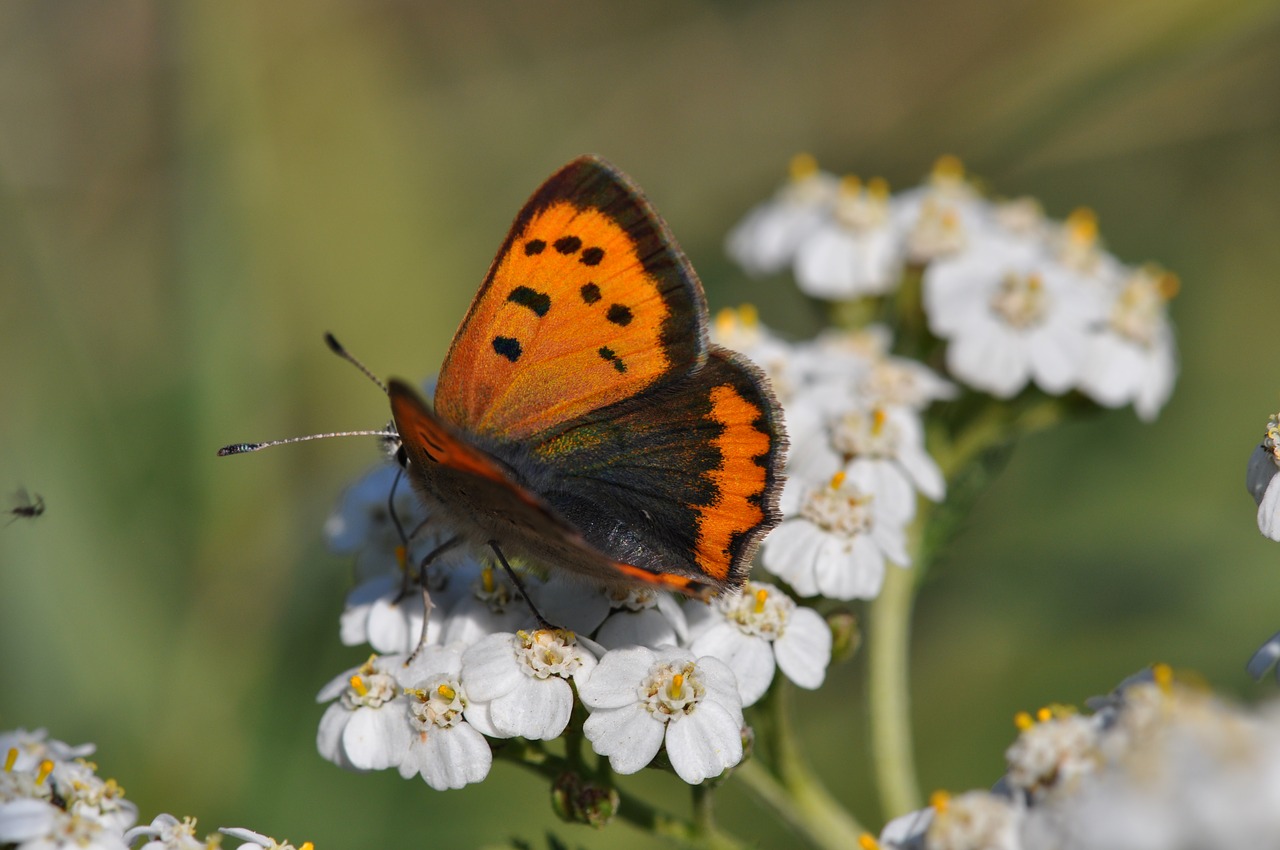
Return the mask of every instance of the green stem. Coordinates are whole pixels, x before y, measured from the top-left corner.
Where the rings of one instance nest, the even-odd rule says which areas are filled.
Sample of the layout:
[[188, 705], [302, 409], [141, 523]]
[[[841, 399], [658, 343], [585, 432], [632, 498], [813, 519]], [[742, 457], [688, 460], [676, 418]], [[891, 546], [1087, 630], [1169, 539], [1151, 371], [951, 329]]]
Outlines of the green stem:
[[866, 831], [830, 793], [815, 774], [800, 750], [795, 734], [797, 725], [791, 715], [791, 685], [784, 680], [778, 680], [761, 703], [768, 750], [774, 769], [772, 773], [755, 757], [736, 768], [733, 775], [740, 778], [747, 788], [814, 846], [836, 850], [858, 846], [858, 839]]
[[701, 834], [710, 835], [716, 832], [714, 808], [714, 790], [712, 786], [704, 783], [691, 787], [693, 818], [693, 823]]
[[[890, 566], [880, 596], [872, 603], [868, 637], [869, 713], [874, 770], [880, 792], [882, 811], [886, 820], [921, 807], [921, 800], [915, 766], [912, 740], [909, 671], [909, 640], [916, 571], [922, 566], [916, 563], [910, 570]], [[920, 540], [919, 522], [912, 529], [914, 540]]]
[[[939, 507], [921, 501], [919, 514], [909, 530], [910, 569], [889, 568], [881, 594], [871, 605], [868, 641], [868, 691], [873, 761], [885, 820], [919, 808], [923, 805], [915, 767], [911, 720], [909, 662], [911, 624], [915, 593], [934, 553], [959, 525], [956, 518], [965, 514], [979, 490], [972, 486], [961, 487], [958, 494], [954, 485], [982, 464], [997, 465], [988, 452], [1021, 436], [1045, 429], [1062, 420], [1066, 410], [1060, 398], [1033, 396], [1011, 404], [988, 404], [950, 439], [943, 432], [930, 433], [930, 452], [939, 464], [951, 490], [948, 501]], [[930, 528], [929, 519], [938, 519], [939, 528]]]
[[[615, 787], [618, 797], [617, 817], [644, 832], [671, 840], [685, 846], [699, 850], [745, 850], [747, 844], [715, 827], [677, 817], [659, 809], [642, 799]], [[513, 740], [495, 751], [495, 757], [523, 767], [553, 781], [572, 768], [568, 760], [548, 753], [540, 746], [529, 742]]]

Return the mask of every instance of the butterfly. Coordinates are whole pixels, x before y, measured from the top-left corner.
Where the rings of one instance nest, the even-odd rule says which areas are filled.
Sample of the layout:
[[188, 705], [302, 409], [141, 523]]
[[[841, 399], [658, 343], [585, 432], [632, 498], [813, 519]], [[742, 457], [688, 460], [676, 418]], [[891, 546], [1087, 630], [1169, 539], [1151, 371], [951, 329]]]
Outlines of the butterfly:
[[708, 342], [708, 309], [701, 283], [664, 222], [630, 179], [601, 159], [586, 155], [562, 167], [535, 192], [518, 214], [447, 353], [430, 406], [405, 380], [389, 381], [389, 397], [407, 474], [426, 505], [466, 540], [612, 586], [645, 586], [705, 597], [742, 587], [759, 540], [778, 523], [786, 440], [781, 412], [763, 373], [742, 356]]

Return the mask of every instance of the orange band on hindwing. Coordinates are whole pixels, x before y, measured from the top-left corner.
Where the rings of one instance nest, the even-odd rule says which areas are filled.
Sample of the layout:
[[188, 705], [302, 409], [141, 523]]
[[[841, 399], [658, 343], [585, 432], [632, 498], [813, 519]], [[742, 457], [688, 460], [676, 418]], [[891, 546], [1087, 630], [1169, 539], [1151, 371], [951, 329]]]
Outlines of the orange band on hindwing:
[[772, 444], [771, 435], [763, 429], [764, 410], [744, 397], [730, 384], [713, 387], [710, 393], [711, 410], [707, 417], [723, 425], [723, 434], [714, 441], [721, 454], [721, 465], [705, 474], [714, 482], [718, 498], [713, 503], [699, 508], [696, 561], [706, 574], [718, 580], [726, 580], [735, 555], [735, 543], [765, 522], [764, 495], [768, 481], [766, 464]]

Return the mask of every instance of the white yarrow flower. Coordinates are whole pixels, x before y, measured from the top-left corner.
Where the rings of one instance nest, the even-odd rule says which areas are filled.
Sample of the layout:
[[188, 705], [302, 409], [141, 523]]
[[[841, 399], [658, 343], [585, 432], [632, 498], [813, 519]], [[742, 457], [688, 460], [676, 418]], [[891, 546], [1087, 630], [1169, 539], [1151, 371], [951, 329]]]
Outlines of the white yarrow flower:
[[836, 191], [837, 179], [832, 175], [820, 171], [813, 156], [802, 154], [793, 158], [790, 168], [790, 180], [771, 200], [752, 209], [744, 219], [731, 230], [726, 239], [726, 251], [749, 275], [769, 274], [780, 270], [792, 261], [798, 246], [828, 215]]
[[907, 258], [915, 263], [928, 263], [964, 252], [977, 233], [989, 227], [987, 206], [966, 178], [963, 164], [955, 156], [942, 156], [935, 163], [927, 182], [919, 188], [909, 190], [894, 197], [891, 203], [891, 215], [904, 243]]
[[1080, 379], [1080, 389], [1100, 404], [1113, 408], [1132, 402], [1139, 417], [1145, 421], [1152, 421], [1171, 395], [1177, 372], [1177, 354], [1172, 326], [1168, 318], [1167, 303], [1177, 293], [1178, 284], [1176, 276], [1151, 267], [1143, 267], [1129, 274], [1120, 285], [1110, 301], [1104, 321], [1092, 335]]
[[807, 689], [815, 689], [822, 684], [831, 656], [832, 634], [824, 619], [810, 608], [799, 606], [776, 586], [762, 582], [748, 581], [740, 595], [718, 597], [708, 605], [692, 599], [686, 605], [693, 635], [689, 650], [696, 656], [711, 656], [724, 661], [735, 674], [743, 706], [752, 705], [764, 695], [772, 681], [777, 666], [794, 684]]
[[42, 800], [24, 799], [0, 803], [0, 845], [13, 845], [16, 850], [127, 850], [122, 831], [92, 816], [68, 812]]
[[590, 712], [582, 730], [598, 754], [608, 757], [615, 772], [633, 774], [648, 765], [665, 743], [667, 757], [678, 776], [689, 784], [698, 784], [737, 764], [743, 756], [741, 702], [733, 673], [718, 658], [696, 658], [690, 651], [666, 646], [655, 651], [642, 646], [608, 651], [578, 693]]
[[1280, 483], [1280, 475], [1276, 475], [1280, 469], [1280, 413], [1270, 416], [1263, 441], [1252, 453], [1248, 464], [1246, 486], [1258, 505], [1257, 524], [1262, 534], [1271, 540], [1280, 541]]
[[[236, 827], [232, 828], [221, 828], [219, 832], [245, 842], [239, 846], [238, 850], [257, 850], [261, 847], [265, 850], [300, 850], [288, 841], [278, 841], [273, 838], [246, 828]], [[307, 841], [302, 847], [307, 848], [311, 846]]]
[[[459, 643], [470, 645], [491, 634], [499, 632], [510, 632], [534, 626], [535, 619], [528, 603], [506, 575], [490, 566], [484, 566], [474, 580], [462, 591], [461, 596], [448, 612], [442, 640], [448, 644]], [[525, 574], [522, 580], [531, 593], [536, 593], [539, 582], [533, 575]]]
[[413, 664], [411, 678], [417, 679], [406, 692], [409, 708], [410, 742], [398, 765], [401, 776], [408, 778], [418, 774], [435, 790], [455, 789], [481, 781], [487, 776], [492, 763], [492, 752], [486, 738], [465, 719], [469, 700], [460, 677], [462, 664], [460, 647], [456, 644], [448, 647], [431, 647]]
[[1061, 394], [1074, 386], [1083, 371], [1089, 343], [1089, 330], [1101, 311], [1096, 296], [1075, 273], [1047, 259], [1035, 243], [988, 235], [966, 251], [930, 265], [924, 273], [924, 300], [929, 325], [934, 334], [947, 340], [946, 361], [951, 374], [976, 388], [1005, 399], [1016, 394], [1031, 380], [1049, 394]]
[[668, 644], [673, 645], [683, 644], [689, 636], [684, 609], [668, 594], [645, 588], [633, 588], [610, 592], [613, 610], [595, 634], [596, 641], [607, 650], [632, 645], [655, 647]]
[[[408, 559], [412, 563], [414, 554], [420, 558], [435, 540], [425, 535], [415, 536], [412, 552], [406, 555], [402, 548], [405, 540], [427, 517], [421, 501], [399, 467], [391, 463], [383, 463], [344, 490], [338, 505], [325, 522], [324, 532], [330, 549], [339, 554], [352, 554], [356, 555], [357, 575], [364, 577], [395, 571]], [[389, 510], [392, 505], [400, 525], [398, 529]], [[394, 500], [390, 499], [395, 485]]]
[[[357, 770], [377, 770], [397, 766], [410, 740], [406, 698], [402, 694], [404, 683], [397, 677], [405, 671], [406, 655], [373, 656], [359, 667], [346, 671], [328, 683], [317, 696], [317, 702], [334, 701], [326, 710], [320, 722], [317, 734], [317, 749], [323, 757], [341, 767]], [[424, 654], [439, 650], [429, 646]]]
[[935, 814], [926, 832], [926, 846], [931, 850], [1019, 850], [1023, 847], [1020, 836], [1023, 808], [1008, 799], [985, 791], [970, 791], [953, 797], [935, 794], [934, 803]]
[[196, 819], [188, 817], [181, 820], [169, 814], [160, 814], [154, 818], [149, 825], [136, 827], [125, 833], [124, 842], [131, 847], [137, 839], [145, 837], [150, 839], [137, 850], [217, 850], [220, 843], [219, 837], [213, 836], [203, 841], [196, 837]]
[[1038, 723], [1027, 718], [1023, 731], [1005, 753], [1008, 769], [1005, 780], [1010, 787], [1024, 792], [1033, 800], [1052, 793], [1069, 793], [1074, 791], [1080, 777], [1094, 772], [1104, 759], [1099, 749], [1099, 727], [1094, 718], [1078, 714], [1057, 715], [1049, 715]]
[[857, 177], [847, 176], [841, 180], [829, 217], [819, 223], [796, 248], [795, 273], [798, 286], [806, 294], [826, 300], [847, 300], [866, 295], [876, 295], [888, 292], [898, 284], [903, 265], [902, 246], [890, 221], [887, 184], [881, 178], [864, 185]]
[[886, 511], [882, 500], [871, 493], [864, 469], [858, 476], [837, 473], [828, 485], [816, 488], [791, 478], [785, 485], [780, 505], [786, 518], [763, 542], [763, 566], [789, 583], [802, 596], [821, 595], [840, 600], [876, 598], [883, 584], [886, 559], [904, 567], [911, 562], [906, 550], [904, 520], [892, 510]]
[[534, 740], [551, 740], [558, 737], [568, 725], [574, 700], [570, 679], [576, 682], [589, 675], [597, 660], [577, 642], [573, 633], [561, 630], [540, 629], [532, 632], [502, 633], [490, 635], [468, 648], [462, 657], [461, 680], [465, 683], [469, 699], [465, 718], [481, 731], [493, 737], [522, 737]]

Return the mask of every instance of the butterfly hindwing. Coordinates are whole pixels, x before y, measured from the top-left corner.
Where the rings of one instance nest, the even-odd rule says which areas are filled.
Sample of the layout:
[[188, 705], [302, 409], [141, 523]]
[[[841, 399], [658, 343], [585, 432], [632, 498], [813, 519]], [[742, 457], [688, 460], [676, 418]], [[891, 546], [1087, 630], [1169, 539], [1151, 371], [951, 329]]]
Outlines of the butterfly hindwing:
[[664, 223], [629, 179], [596, 157], [581, 157], [554, 174], [523, 207], [455, 337], [440, 374], [435, 400], [437, 415], [467, 432], [513, 440], [525, 439], [699, 368], [706, 358], [706, 306], [700, 283]]
[[631, 568], [630, 577], [670, 585], [667, 576], [691, 579], [722, 590], [742, 585], [757, 543], [779, 520], [776, 503], [786, 442], [776, 402], [758, 370], [733, 353], [713, 347], [707, 364], [678, 380], [586, 416], [546, 436], [534, 451], [534, 457], [556, 472], [537, 485], [541, 497], [591, 544]]

